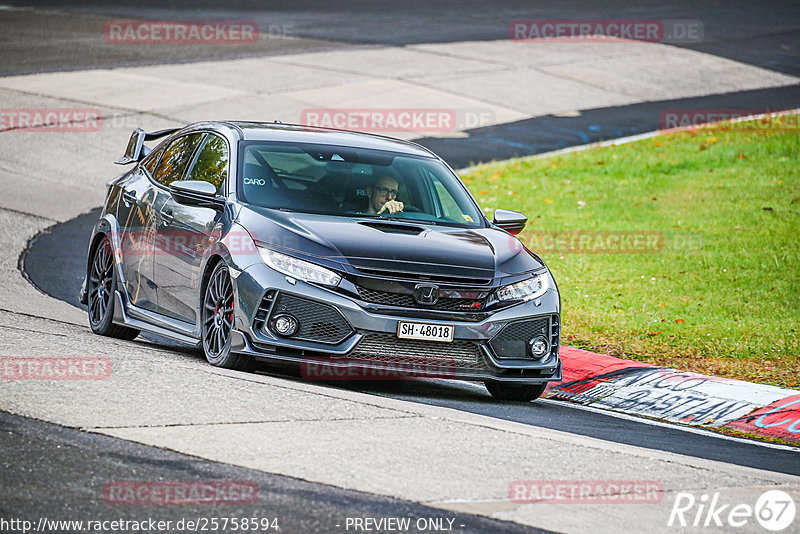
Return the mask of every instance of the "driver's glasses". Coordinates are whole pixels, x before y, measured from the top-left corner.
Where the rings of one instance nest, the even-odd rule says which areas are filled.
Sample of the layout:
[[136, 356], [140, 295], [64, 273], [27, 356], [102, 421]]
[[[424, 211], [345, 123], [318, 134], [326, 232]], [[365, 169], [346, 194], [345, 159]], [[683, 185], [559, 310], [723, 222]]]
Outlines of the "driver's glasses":
[[398, 191], [397, 189], [389, 189], [385, 187], [377, 187], [376, 192], [383, 196], [389, 195], [390, 197], [395, 198], [397, 197]]

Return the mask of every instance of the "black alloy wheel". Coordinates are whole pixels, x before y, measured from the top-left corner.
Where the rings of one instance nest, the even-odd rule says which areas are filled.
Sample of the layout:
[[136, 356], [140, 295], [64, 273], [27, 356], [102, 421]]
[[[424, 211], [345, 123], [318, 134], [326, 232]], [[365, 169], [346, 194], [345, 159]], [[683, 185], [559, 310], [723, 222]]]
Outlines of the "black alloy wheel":
[[231, 339], [234, 322], [234, 313], [235, 305], [233, 285], [228, 269], [224, 262], [220, 262], [215, 267], [205, 288], [201, 313], [202, 327], [202, 340], [204, 352], [207, 360], [213, 365], [220, 367], [239, 370], [250, 370], [253, 366], [254, 360], [248, 356], [233, 354], [231, 350]]
[[90, 325], [93, 332], [102, 335], [127, 340], [131, 340], [138, 336], [139, 330], [119, 325], [113, 323], [115, 300], [115, 292], [117, 285], [117, 281], [112, 248], [109, 236], [104, 236], [95, 250], [87, 279], [88, 305], [88, 313]]

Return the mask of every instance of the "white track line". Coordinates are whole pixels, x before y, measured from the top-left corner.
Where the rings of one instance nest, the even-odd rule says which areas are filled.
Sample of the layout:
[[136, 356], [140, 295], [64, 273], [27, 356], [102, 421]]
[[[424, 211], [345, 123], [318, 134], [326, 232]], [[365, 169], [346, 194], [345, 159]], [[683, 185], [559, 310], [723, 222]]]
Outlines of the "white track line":
[[[543, 397], [534, 402], [552, 403], [560, 406], [582, 410], [640, 423], [694, 433], [700, 435], [768, 448], [795, 452], [800, 454], [800, 447], [796, 447], [759, 441], [753, 439], [741, 438], [718, 433], [704, 428], [656, 420], [644, 417], [611, 410], [599, 408]], [[475, 383], [454, 381], [443, 379], [430, 379], [435, 382], [443, 382], [449, 385], [457, 385], [478, 391], [486, 392], [484, 387]]]
[[574, 403], [552, 399], [542, 398], [541, 401], [591, 412], [603, 414], [626, 420], [634, 421], [649, 425], [669, 428], [684, 431], [715, 438], [780, 450], [791, 451], [800, 454], [800, 448], [791, 446], [783, 445], [726, 435], [708, 430], [701, 427], [687, 426], [669, 422], [660, 421], [606, 409], [602, 409]]

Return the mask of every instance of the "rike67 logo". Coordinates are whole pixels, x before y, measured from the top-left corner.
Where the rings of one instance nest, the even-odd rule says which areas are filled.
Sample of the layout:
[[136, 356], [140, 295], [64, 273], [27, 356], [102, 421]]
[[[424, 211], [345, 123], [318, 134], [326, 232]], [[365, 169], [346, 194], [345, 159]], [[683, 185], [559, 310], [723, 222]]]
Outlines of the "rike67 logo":
[[698, 498], [687, 492], [678, 492], [667, 523], [669, 527], [676, 526], [686, 530], [690, 527], [702, 528], [709, 527], [723, 527], [730, 529], [753, 526], [753, 518], [764, 529], [774, 532], [783, 531], [793, 524], [796, 512], [795, 502], [789, 494], [780, 490], [769, 490], [762, 494], [754, 504], [725, 502], [717, 491], [713, 495], [703, 494]]

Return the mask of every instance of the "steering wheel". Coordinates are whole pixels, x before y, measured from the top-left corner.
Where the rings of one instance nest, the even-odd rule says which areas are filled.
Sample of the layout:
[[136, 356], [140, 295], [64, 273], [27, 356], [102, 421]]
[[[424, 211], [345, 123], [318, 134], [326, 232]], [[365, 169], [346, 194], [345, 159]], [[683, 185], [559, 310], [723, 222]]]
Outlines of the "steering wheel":
[[404, 209], [394, 213], [390, 213], [387, 209], [378, 215], [385, 216], [401, 216], [406, 213], [422, 213], [422, 210], [414, 206], [410, 205], [404, 204]]

